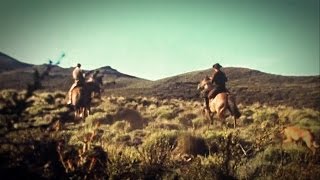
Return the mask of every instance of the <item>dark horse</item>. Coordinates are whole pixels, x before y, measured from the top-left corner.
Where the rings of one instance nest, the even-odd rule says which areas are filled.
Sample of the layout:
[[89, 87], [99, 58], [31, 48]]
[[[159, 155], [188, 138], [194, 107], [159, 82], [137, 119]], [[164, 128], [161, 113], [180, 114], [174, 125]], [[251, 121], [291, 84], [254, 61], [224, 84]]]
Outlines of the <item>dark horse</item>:
[[90, 106], [92, 97], [92, 93], [100, 95], [100, 86], [98, 83], [94, 82], [86, 82], [81, 86], [76, 86], [71, 92], [71, 100], [75, 110], [75, 118], [85, 119], [90, 113]]
[[[232, 117], [233, 115], [234, 119], [234, 129], [236, 126], [236, 121], [241, 115], [237, 106], [235, 100], [234, 96], [227, 92], [222, 92], [217, 95], [216, 95], [214, 99], [210, 99], [209, 104], [210, 109], [212, 112], [216, 112], [219, 119], [223, 121], [225, 119], [226, 115], [226, 111], [229, 111]], [[208, 92], [213, 89], [213, 83], [212, 85], [211, 80], [209, 77], [205, 77], [198, 85], [198, 90], [205, 90]], [[210, 113], [209, 116], [211, 121], [212, 121], [212, 117]]]

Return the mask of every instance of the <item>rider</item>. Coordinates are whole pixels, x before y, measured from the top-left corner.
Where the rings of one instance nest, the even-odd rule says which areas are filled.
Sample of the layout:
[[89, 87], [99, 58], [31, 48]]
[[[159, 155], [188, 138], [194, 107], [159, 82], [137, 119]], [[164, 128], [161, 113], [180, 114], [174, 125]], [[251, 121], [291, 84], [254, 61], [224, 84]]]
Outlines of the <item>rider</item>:
[[74, 70], [73, 69], [72, 75], [74, 80], [75, 80], [70, 89], [68, 95], [68, 103], [66, 104], [71, 104], [71, 93], [73, 89], [74, 88], [79, 85], [81, 85], [85, 82], [84, 75], [81, 68], [81, 64], [79, 62]]
[[210, 112], [211, 112], [209, 106], [209, 99], [214, 99], [216, 95], [222, 92], [228, 92], [228, 90], [226, 88], [225, 84], [228, 80], [228, 79], [223, 71], [221, 70], [222, 66], [218, 63], [217, 63], [212, 66], [213, 70], [213, 74], [211, 78], [210, 76], [211, 82], [215, 85], [214, 87], [211, 91], [207, 92], [205, 92], [205, 99], [206, 109]]
[[93, 74], [89, 77], [88, 82], [96, 82], [97, 78], [97, 76], [99, 72], [98, 70], [97, 70], [93, 72]]

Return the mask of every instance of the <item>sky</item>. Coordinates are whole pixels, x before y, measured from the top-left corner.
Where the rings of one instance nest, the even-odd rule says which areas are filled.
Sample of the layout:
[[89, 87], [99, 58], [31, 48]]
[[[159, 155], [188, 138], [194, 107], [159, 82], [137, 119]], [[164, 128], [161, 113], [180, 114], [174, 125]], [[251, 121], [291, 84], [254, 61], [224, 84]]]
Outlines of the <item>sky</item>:
[[106, 0], [102, 1], [92, 0], [83, 1], [79, 0], [27, 0], [0, 0], [0, 51], [20, 61], [35, 64], [44, 64], [51, 58], [54, 62], [63, 53], [67, 54], [59, 65], [63, 67], [72, 67], [81, 62], [83, 69], [93, 69], [105, 66], [110, 66], [123, 73], [151, 80], [155, 80], [187, 72], [211, 68], [214, 63], [218, 62], [224, 67], [245, 67], [273, 74], [302, 76], [307, 75], [320, 75], [319, 42], [319, 0], [215, 0], [205, 1], [147, 0], [143, 1], [133, 0]]

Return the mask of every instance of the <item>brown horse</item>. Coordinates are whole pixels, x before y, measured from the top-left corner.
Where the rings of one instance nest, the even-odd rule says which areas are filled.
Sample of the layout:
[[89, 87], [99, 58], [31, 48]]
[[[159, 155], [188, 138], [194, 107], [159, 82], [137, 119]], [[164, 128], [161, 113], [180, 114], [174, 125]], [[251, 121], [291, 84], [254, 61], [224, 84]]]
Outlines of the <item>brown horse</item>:
[[92, 93], [99, 94], [100, 96], [100, 87], [98, 83], [94, 82], [85, 82], [83, 86], [76, 86], [71, 92], [71, 97], [72, 105], [74, 106], [75, 114], [75, 118], [79, 118], [84, 120], [90, 113], [90, 105], [92, 97]]
[[[234, 96], [227, 92], [223, 92], [216, 95], [214, 99], [210, 99], [209, 104], [210, 110], [217, 113], [218, 118], [222, 121], [226, 118], [226, 111], [229, 111], [232, 117], [233, 115], [234, 119], [234, 129], [236, 126], [236, 121], [241, 115], [237, 106], [235, 100]], [[213, 89], [213, 85], [210, 78], [207, 75], [198, 85], [198, 90], [203, 90], [208, 92], [212, 90]], [[210, 119], [212, 124], [213, 120], [211, 114], [209, 114]]]

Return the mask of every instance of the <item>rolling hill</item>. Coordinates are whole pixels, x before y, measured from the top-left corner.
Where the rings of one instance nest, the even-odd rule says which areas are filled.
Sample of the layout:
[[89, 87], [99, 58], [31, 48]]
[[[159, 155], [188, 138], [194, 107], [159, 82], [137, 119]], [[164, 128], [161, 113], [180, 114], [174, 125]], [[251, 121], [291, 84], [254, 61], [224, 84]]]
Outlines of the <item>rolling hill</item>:
[[[0, 85], [0, 89], [26, 89], [27, 85], [33, 82], [34, 73], [36, 69], [40, 74], [46, 71], [48, 64], [39, 65], [35, 65], [23, 63], [8, 56], [0, 53], [0, 81], [2, 82]], [[72, 74], [73, 67], [68, 68], [64, 68], [54, 65], [53, 65], [48, 76], [47, 75], [42, 83], [43, 91], [54, 91], [58, 90], [63, 91], [67, 91], [70, 87], [73, 82], [71, 74]], [[141, 81], [144, 82], [149, 80], [142, 79], [122, 73], [113, 68], [109, 66], [105, 66], [97, 69], [91, 70], [84, 70], [85, 73], [89, 73], [95, 70], [99, 70], [99, 75], [103, 76], [103, 82], [107, 87], [112, 86], [112, 88], [122, 88]]]
[[[288, 105], [301, 108], [306, 107], [320, 109], [320, 76], [285, 76], [270, 74], [250, 69], [244, 68], [229, 67], [223, 68], [230, 81], [226, 84], [230, 92], [236, 94], [238, 103], [249, 104], [257, 102], [270, 105]], [[163, 99], [168, 98], [175, 98], [200, 100], [199, 93], [196, 89], [199, 82], [207, 75], [211, 75], [211, 69], [200, 70], [158, 80], [151, 83], [150, 82], [143, 84], [137, 85], [133, 88], [129, 87], [126, 89], [111, 91], [112, 94], [129, 96], [141, 94], [149, 96], [155, 96]]]
[[[237, 95], [237, 103], [250, 104], [258, 102], [263, 104], [274, 105], [287, 105], [301, 108], [305, 107], [310, 108], [320, 109], [320, 76], [284, 76], [271, 74], [245, 68], [227, 67], [224, 70], [229, 79], [227, 87], [231, 92]], [[122, 73], [108, 66], [106, 66], [96, 69], [103, 78], [105, 95], [111, 95], [131, 97], [140, 96], [154, 96], [162, 99], [173, 98], [200, 100], [199, 93], [196, 88], [200, 80], [211, 73], [210, 69], [195, 71], [154, 81], [147, 80]], [[0, 62], [6, 65], [7, 68], [5, 72], [0, 72], [0, 89], [25, 89], [28, 83], [32, 82], [34, 70], [37, 69], [40, 73], [45, 71], [46, 65], [33, 65], [22, 63], [7, 56], [1, 56]], [[49, 75], [43, 81], [43, 91], [54, 91], [58, 90], [66, 92], [72, 84], [71, 73], [73, 68], [62, 68], [58, 66], [54, 66]]]
[[30, 67], [33, 65], [25, 63], [24, 63], [17, 60], [5, 54], [0, 52], [0, 73], [6, 71], [14, 70], [14, 69]]

